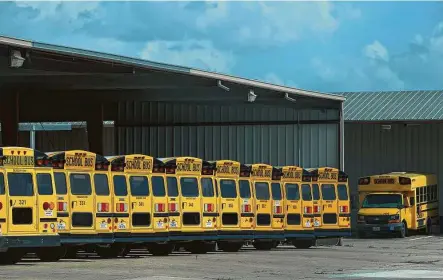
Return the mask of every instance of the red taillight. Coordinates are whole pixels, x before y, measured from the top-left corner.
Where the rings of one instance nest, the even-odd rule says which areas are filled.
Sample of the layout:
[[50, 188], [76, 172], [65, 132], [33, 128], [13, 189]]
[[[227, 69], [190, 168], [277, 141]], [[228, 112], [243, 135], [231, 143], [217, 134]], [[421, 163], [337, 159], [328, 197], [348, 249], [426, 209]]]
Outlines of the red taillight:
[[347, 213], [348, 211], [348, 206], [340, 206], [340, 212], [343, 213]]
[[128, 207], [126, 203], [118, 203], [117, 202], [116, 207], [117, 212], [127, 212]]
[[320, 207], [318, 205], [314, 205], [314, 213], [319, 213], [320, 211]]
[[157, 203], [159, 204], [155, 204], [155, 212], [165, 212], [165, 204], [163, 203]]
[[214, 211], [214, 207], [213, 204], [204, 204], [204, 211], [207, 212], [212, 212]]
[[112, 221], [112, 219], [110, 218], [109, 219], [108, 217], [107, 222], [109, 225]]
[[312, 207], [308, 206], [310, 207], [306, 207], [305, 205], [304, 209], [304, 213], [307, 214], [312, 214]]
[[283, 213], [282, 212], [282, 206], [274, 206], [274, 213], [279, 214]]
[[44, 229], [47, 229], [48, 228], [48, 224], [44, 224]]
[[44, 210], [48, 210], [50, 208], [50, 204], [48, 202], [44, 202], [43, 204], [43, 208]]
[[55, 208], [55, 205], [52, 201], [49, 206], [49, 209], [52, 210]]
[[250, 213], [251, 211], [251, 206], [248, 204], [243, 204], [242, 207], [242, 212], [245, 213]]
[[98, 202], [97, 207], [98, 212], [109, 212], [109, 204], [107, 203], [99, 203]]
[[177, 210], [177, 203], [169, 203], [168, 207], [168, 211], [171, 212], [176, 212]]
[[57, 205], [59, 206], [57, 207], [58, 209], [56, 210], [61, 211], [67, 211], [67, 202], [58, 202]]
[[0, 211], [3, 207], [3, 205], [1, 201], [0, 204]]

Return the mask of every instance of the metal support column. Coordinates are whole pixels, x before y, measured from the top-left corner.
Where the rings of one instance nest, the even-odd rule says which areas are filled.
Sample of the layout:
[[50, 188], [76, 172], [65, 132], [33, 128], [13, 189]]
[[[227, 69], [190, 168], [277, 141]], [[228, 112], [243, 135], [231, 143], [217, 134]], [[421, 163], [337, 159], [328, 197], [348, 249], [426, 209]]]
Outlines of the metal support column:
[[340, 109], [340, 113], [339, 132], [339, 160], [340, 168], [343, 172], [345, 170], [344, 161], [344, 150], [345, 152], [344, 143], [344, 102], [341, 102]]
[[32, 125], [30, 131], [29, 130], [30, 140], [30, 148], [35, 149], [35, 140], [36, 130], [35, 125]]

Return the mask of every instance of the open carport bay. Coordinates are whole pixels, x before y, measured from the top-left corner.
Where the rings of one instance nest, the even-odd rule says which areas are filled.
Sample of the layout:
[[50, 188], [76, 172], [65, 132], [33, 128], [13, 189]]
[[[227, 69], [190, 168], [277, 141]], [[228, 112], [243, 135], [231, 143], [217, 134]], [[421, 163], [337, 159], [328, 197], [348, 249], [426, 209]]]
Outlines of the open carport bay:
[[257, 251], [251, 247], [246, 247], [238, 253], [212, 253], [204, 255], [194, 255], [183, 252], [179, 252], [167, 257], [153, 257], [141, 251], [134, 251], [129, 257], [117, 259], [105, 260], [99, 259], [91, 255], [81, 255], [79, 259], [69, 260], [63, 260], [57, 263], [43, 263], [31, 258], [27, 259], [15, 266], [4, 266], [0, 271], [0, 279], [66, 279], [98, 280], [129, 279], [133, 280], [152, 279], [166, 280], [199, 279], [381, 279], [443, 279], [443, 238], [435, 236], [417, 236], [404, 239], [346, 239], [343, 247], [318, 247], [306, 250], [300, 250], [287, 246], [279, 247], [272, 251]]

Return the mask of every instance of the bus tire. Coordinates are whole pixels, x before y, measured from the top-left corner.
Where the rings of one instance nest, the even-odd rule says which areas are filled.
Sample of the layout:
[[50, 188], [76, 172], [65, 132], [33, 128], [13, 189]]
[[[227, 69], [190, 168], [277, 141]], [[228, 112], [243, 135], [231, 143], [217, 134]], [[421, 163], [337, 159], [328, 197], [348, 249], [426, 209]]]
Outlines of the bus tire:
[[260, 250], [267, 251], [271, 250], [273, 247], [273, 242], [271, 241], [269, 242], [254, 242], [253, 245], [256, 250]]
[[15, 264], [21, 260], [26, 253], [23, 250], [19, 249], [10, 249], [6, 252], [4, 252], [0, 253], [0, 265], [11, 265]]
[[293, 240], [292, 242], [293, 246], [297, 248], [298, 249], [309, 249], [313, 244], [312, 240]]
[[195, 241], [193, 242], [192, 242], [184, 244], [184, 246], [185, 250], [193, 254], [206, 254], [208, 251], [208, 246], [205, 242], [201, 242]]
[[343, 246], [343, 238], [341, 237], [339, 237], [337, 243], [336, 247], [337, 246]]
[[400, 229], [399, 236], [401, 238], [405, 238], [407, 235], [407, 231], [408, 231], [406, 222], [404, 221], [403, 220], [401, 231]]
[[61, 246], [63, 247], [51, 248], [41, 248], [36, 251], [36, 254], [39, 259], [44, 262], [56, 262], [58, 261], [66, 255], [66, 251], [67, 251], [66, 247]]

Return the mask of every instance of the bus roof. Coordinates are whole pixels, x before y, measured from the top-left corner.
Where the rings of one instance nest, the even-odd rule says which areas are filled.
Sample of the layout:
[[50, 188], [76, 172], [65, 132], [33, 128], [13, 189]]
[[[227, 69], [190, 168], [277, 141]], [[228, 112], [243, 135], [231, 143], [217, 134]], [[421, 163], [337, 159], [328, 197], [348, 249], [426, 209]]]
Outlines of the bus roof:
[[[363, 192], [386, 191], [396, 191], [400, 192], [407, 191], [412, 191], [419, 187], [433, 185], [437, 184], [437, 177], [435, 174], [414, 172], [390, 172], [390, 173], [368, 176], [359, 178], [359, 191]], [[401, 178], [406, 178], [410, 180], [409, 183], [405, 180], [407, 182], [400, 184]]]

